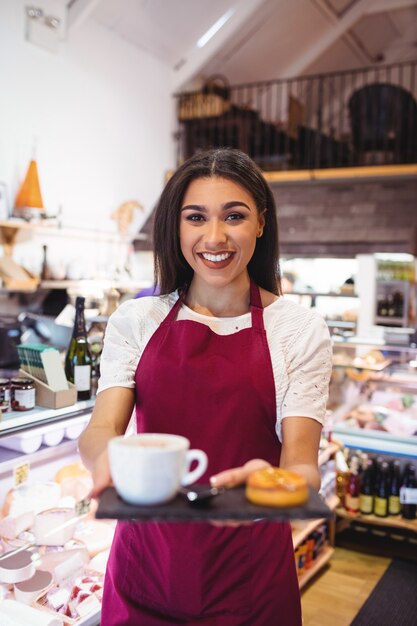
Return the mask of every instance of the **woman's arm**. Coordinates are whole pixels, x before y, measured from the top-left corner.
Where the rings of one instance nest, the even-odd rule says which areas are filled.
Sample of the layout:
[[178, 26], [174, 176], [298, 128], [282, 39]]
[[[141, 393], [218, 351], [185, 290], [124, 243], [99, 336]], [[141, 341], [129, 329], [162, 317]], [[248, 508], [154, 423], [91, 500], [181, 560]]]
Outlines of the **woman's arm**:
[[319, 446], [322, 426], [319, 422], [311, 418], [303, 417], [288, 417], [282, 420], [282, 445], [280, 463], [280, 467], [284, 469], [297, 472], [305, 477], [308, 483], [319, 491], [320, 485], [320, 475], [318, 465]]
[[84, 464], [92, 472], [94, 487], [91, 495], [96, 496], [111, 483], [107, 452], [107, 444], [111, 438], [125, 433], [133, 411], [135, 394], [134, 389], [123, 387], [111, 387], [98, 394], [92, 416], [88, 425], [79, 438], [79, 451]]
[[[313, 419], [304, 417], [288, 417], [282, 421], [282, 445], [280, 463], [280, 467], [284, 469], [297, 472], [305, 477], [308, 483], [316, 489], [320, 489], [320, 476], [318, 466], [318, 457], [320, 437], [322, 427], [320, 423]], [[231, 487], [244, 483], [251, 472], [270, 465], [267, 461], [260, 459], [252, 459], [243, 466], [226, 470], [210, 478], [212, 485]]]

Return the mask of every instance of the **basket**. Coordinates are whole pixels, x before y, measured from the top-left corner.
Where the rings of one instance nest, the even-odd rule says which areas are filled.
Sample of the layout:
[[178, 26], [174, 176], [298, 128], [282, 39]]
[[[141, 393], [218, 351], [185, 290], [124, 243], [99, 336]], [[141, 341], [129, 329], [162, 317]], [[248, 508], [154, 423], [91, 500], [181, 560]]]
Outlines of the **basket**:
[[219, 117], [228, 111], [231, 105], [230, 98], [230, 88], [227, 79], [221, 75], [216, 75], [207, 79], [203, 86], [201, 91], [183, 94], [179, 97], [178, 114], [178, 119], [182, 121], [205, 118]]

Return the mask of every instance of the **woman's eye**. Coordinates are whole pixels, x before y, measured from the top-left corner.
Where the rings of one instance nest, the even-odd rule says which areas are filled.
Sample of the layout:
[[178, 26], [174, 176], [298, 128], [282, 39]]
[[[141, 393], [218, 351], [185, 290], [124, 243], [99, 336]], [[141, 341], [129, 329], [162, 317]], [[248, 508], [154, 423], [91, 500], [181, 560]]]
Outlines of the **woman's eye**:
[[230, 221], [233, 221], [243, 219], [244, 216], [240, 213], [232, 213], [228, 215], [226, 219]]
[[186, 218], [187, 221], [196, 222], [202, 221], [204, 219], [202, 215], [198, 214], [193, 214], [186, 216]]

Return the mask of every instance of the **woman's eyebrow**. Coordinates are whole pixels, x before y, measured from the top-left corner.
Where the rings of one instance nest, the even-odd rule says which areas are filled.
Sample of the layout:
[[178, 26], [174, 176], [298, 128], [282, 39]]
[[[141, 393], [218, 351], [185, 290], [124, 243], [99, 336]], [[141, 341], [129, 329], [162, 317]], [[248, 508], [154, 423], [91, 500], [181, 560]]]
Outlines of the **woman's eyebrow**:
[[[241, 201], [230, 201], [223, 204], [222, 207], [223, 210], [227, 210], [233, 208], [237, 206], [242, 206], [246, 207], [250, 212], [251, 209], [245, 202]], [[181, 208], [181, 211], [190, 210], [205, 212], [208, 210], [204, 205], [196, 205], [190, 204], [192, 205], [187, 205]]]
[[195, 211], [206, 212], [207, 210], [207, 208], [205, 206], [201, 205], [197, 205], [189, 204], [191, 205], [187, 205], [181, 208], [181, 211], [191, 210]]
[[242, 206], [246, 207], [250, 212], [251, 210], [251, 209], [245, 202], [241, 201], [231, 201], [229, 202], [228, 202], [223, 205], [223, 209], [225, 210], [238, 206]]

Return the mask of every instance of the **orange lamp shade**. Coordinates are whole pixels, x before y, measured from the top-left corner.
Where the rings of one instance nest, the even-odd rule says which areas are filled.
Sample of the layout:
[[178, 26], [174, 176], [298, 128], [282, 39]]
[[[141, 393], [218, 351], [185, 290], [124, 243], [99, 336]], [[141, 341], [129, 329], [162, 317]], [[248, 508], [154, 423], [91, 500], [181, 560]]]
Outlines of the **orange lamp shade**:
[[29, 165], [25, 178], [22, 183], [15, 201], [15, 208], [36, 208], [41, 210], [44, 208], [40, 186], [36, 161], [32, 160]]

